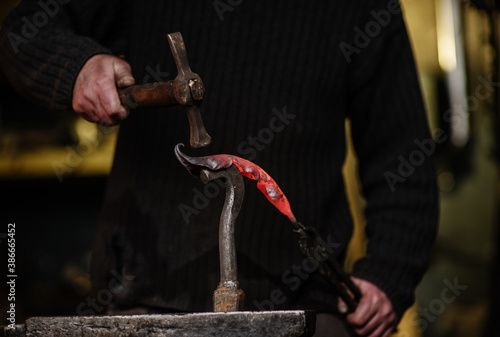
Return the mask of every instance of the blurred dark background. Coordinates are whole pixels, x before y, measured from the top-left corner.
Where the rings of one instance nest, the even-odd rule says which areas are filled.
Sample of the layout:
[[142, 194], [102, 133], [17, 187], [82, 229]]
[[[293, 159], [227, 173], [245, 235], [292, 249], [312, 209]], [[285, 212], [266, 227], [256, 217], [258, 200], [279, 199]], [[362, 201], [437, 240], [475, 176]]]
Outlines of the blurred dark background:
[[[7, 271], [7, 224], [16, 223], [16, 257], [16, 322], [21, 323], [26, 317], [45, 315], [77, 315], [77, 306], [96, 294], [91, 287], [88, 274], [91, 249], [107, 176], [111, 166], [116, 129], [101, 129], [80, 119], [72, 111], [54, 112], [32, 104], [24, 99], [12, 89], [0, 72], [0, 178], [1, 204], [0, 247], [5, 260], [2, 264], [6, 281]], [[8, 324], [6, 314], [8, 307], [6, 282], [2, 281], [0, 288], [0, 325]], [[0, 23], [18, 1], [0, 0]]]
[[[404, 318], [397, 337], [500, 336], [499, 291], [500, 281], [498, 207], [499, 110], [498, 87], [498, 14], [496, 1], [422, 0], [402, 0], [428, 113], [430, 128], [434, 135], [441, 129], [450, 137], [436, 148], [438, 179], [441, 196], [441, 217], [438, 239], [432, 264], [417, 292], [417, 302]], [[97, 127], [80, 119], [71, 111], [55, 113], [31, 104], [18, 95], [0, 75], [0, 183], [1, 199], [0, 248], [6, 262], [7, 224], [16, 222], [16, 321], [21, 322], [28, 316], [57, 315], [77, 315], [79, 305], [96, 296], [96, 290], [92, 289], [88, 274], [90, 254], [107, 176], [111, 166], [117, 130]], [[353, 212], [358, 226], [348, 257], [351, 262], [363, 252], [363, 199], [352, 191]], [[345, 171], [348, 190], [356, 191], [355, 156], [350, 152]], [[2, 280], [0, 288], [0, 325], [6, 324], [7, 288]], [[0, 22], [16, 4], [16, 0], [0, 0]], [[460, 285], [452, 301], [442, 297], [443, 291], [450, 283]]]

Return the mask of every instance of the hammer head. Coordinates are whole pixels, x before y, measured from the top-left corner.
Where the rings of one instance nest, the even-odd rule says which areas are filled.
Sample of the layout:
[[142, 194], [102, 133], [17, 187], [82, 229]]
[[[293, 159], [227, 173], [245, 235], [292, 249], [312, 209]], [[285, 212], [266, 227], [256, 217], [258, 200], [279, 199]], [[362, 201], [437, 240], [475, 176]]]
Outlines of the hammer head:
[[176, 32], [167, 35], [169, 43], [176, 65], [178, 71], [178, 75], [174, 81], [174, 91], [177, 102], [185, 108], [189, 121], [191, 134], [190, 143], [192, 147], [197, 148], [206, 146], [211, 143], [211, 138], [206, 131], [201, 116], [200, 105], [203, 98], [205, 89], [201, 78], [196, 74], [191, 71], [187, 57], [187, 54], [184, 42], [180, 33]]
[[205, 90], [200, 77], [191, 71], [188, 61], [185, 46], [181, 34], [178, 32], [167, 35], [170, 46], [178, 71], [178, 74], [174, 81], [150, 83], [117, 89], [122, 105], [128, 110], [139, 108], [162, 107], [176, 105], [182, 105], [187, 113], [190, 126], [190, 141], [191, 147], [196, 148], [207, 146], [211, 143], [211, 138], [208, 134], [204, 126], [201, 116], [200, 104], [201, 104]]

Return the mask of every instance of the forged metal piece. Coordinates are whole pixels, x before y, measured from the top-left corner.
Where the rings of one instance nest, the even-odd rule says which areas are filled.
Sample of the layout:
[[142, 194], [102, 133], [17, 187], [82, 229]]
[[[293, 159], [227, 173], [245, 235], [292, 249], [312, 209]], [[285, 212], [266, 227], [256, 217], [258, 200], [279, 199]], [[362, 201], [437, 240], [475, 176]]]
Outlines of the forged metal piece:
[[226, 195], [222, 213], [221, 214], [219, 229], [219, 245], [220, 273], [221, 277], [219, 285], [214, 294], [214, 312], [229, 311], [238, 311], [243, 309], [244, 299], [244, 292], [238, 287], [236, 254], [234, 234], [234, 224], [242, 205], [244, 196], [244, 185], [242, 177], [236, 166], [232, 165], [228, 168], [217, 171], [213, 171], [206, 169], [200, 170], [200, 178], [204, 184], [221, 177], [224, 181], [226, 190]]
[[174, 80], [127, 87], [118, 89], [120, 100], [122, 104], [127, 110], [139, 108], [164, 107], [175, 105], [183, 105], [187, 114], [190, 126], [190, 145], [194, 148], [204, 147], [210, 144], [211, 138], [208, 134], [205, 128], [202, 120], [200, 107], [204, 94], [204, 86], [200, 76], [191, 71], [188, 60], [184, 42], [181, 33], [178, 32], [166, 35], [178, 70], [178, 75]]
[[253, 180], [257, 180], [257, 187], [276, 208], [290, 219], [293, 224], [297, 221], [292, 211], [289, 203], [285, 195], [272, 177], [267, 174], [264, 170], [257, 165], [247, 160], [236, 156], [224, 154], [214, 155], [203, 157], [191, 157], [181, 152], [182, 143], [178, 143], [175, 148], [175, 153], [178, 159], [194, 177], [199, 177], [199, 171], [204, 168], [212, 170], [217, 170], [227, 168], [234, 164], [239, 170], [242, 175]]
[[[329, 254], [318, 233], [313, 227], [306, 227], [296, 220], [287, 199], [275, 181], [261, 168], [253, 163], [239, 157], [225, 154], [221, 154], [202, 157], [190, 157], [181, 152], [181, 148], [184, 144], [178, 144], [175, 148], [175, 153], [178, 159], [193, 176], [198, 177], [204, 172], [212, 172], [218, 170], [223, 173], [231, 168], [237, 168], [241, 174], [254, 180], [257, 180], [257, 187], [275, 207], [288, 217], [292, 223], [293, 229], [298, 236], [299, 245], [301, 252], [305, 257], [315, 259], [318, 263], [318, 269], [325, 279], [332, 284], [334, 289], [346, 304], [348, 308], [348, 312], [354, 312], [362, 295], [359, 289], [353, 282], [333, 255]], [[322, 261], [318, 261], [316, 257], [318, 254], [322, 257]], [[221, 217], [221, 224], [224, 216], [226, 209]], [[221, 257], [221, 274], [222, 272], [222, 255]], [[226, 192], [226, 202], [227, 200], [228, 192]], [[234, 245], [234, 235], [232, 241]]]

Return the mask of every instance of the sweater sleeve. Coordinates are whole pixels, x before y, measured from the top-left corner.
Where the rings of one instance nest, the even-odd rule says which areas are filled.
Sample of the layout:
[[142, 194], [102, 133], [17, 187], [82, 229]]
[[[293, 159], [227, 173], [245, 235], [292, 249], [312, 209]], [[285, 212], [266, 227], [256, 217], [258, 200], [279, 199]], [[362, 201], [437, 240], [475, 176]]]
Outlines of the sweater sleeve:
[[[438, 202], [433, 159], [435, 146], [430, 135], [411, 48], [402, 15], [389, 12], [385, 0], [384, 7], [370, 11], [367, 20], [358, 27], [369, 29], [364, 39], [358, 36], [358, 46], [350, 64], [349, 101], [349, 116], [351, 120], [353, 141], [359, 160], [359, 172], [364, 196], [367, 202], [366, 210], [368, 246], [366, 256], [357, 261], [354, 266], [353, 275], [371, 282], [376, 285], [388, 295], [399, 318], [414, 301], [414, 291], [428, 266], [437, 230], [438, 212]], [[374, 35], [376, 24], [379, 28], [379, 33]], [[381, 11], [389, 15], [383, 17]]]
[[49, 1], [45, 2], [30, 0], [24, 0], [6, 18], [0, 30], [0, 68], [9, 81], [20, 94], [33, 102], [54, 110], [71, 110], [73, 86], [79, 72], [87, 60], [94, 55], [111, 52], [92, 38], [82, 34], [91, 33], [91, 29], [86, 29], [87, 21], [89, 26], [92, 18], [98, 9], [97, 1], [90, 1], [86, 0], [70, 2], [66, 1]]

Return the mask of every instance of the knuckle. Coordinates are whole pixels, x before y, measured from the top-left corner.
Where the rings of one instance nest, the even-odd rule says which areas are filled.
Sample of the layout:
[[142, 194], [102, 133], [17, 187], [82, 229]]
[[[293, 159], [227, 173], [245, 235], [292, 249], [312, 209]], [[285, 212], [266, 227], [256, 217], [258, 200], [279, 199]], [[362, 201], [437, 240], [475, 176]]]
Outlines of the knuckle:
[[349, 323], [355, 326], [360, 326], [364, 323], [361, 317], [353, 316], [348, 319]]
[[107, 77], [101, 76], [97, 78], [96, 78], [94, 83], [95, 87], [101, 90], [106, 89], [109, 85], [109, 80]]
[[84, 103], [85, 102], [77, 101], [73, 103], [73, 107], [72, 105], [74, 111], [80, 114], [87, 114], [88, 109]]
[[82, 112], [82, 108], [80, 102], [75, 100], [73, 100], [72, 107], [74, 111], [78, 113]]
[[95, 94], [94, 93], [93, 87], [88, 86], [84, 86], [78, 93], [82, 100], [87, 100], [91, 101], [94, 97]]
[[122, 116], [123, 114], [122, 107], [120, 106], [122, 105], [117, 102], [113, 101], [114, 102], [108, 102], [110, 103], [105, 106], [105, 111], [108, 116], [112, 118], [118, 118]]

